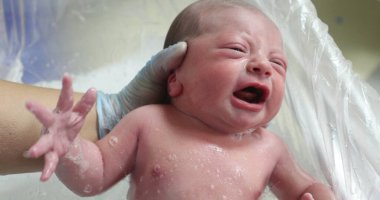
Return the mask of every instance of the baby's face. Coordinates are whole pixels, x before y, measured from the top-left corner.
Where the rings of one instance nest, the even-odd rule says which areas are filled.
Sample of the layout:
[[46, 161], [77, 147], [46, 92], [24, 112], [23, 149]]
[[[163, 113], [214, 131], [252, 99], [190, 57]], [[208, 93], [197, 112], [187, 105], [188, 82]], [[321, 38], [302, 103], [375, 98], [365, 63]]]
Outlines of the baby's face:
[[176, 72], [177, 79], [183, 86], [182, 98], [183, 102], [181, 110], [199, 119], [211, 127], [224, 132], [232, 133], [262, 126], [268, 123], [278, 113], [284, 94], [284, 85], [286, 74], [287, 61], [283, 51], [282, 40], [277, 27], [263, 15], [241, 8], [229, 8], [203, 18], [202, 27], [202, 34], [188, 41], [188, 52], [182, 67]]

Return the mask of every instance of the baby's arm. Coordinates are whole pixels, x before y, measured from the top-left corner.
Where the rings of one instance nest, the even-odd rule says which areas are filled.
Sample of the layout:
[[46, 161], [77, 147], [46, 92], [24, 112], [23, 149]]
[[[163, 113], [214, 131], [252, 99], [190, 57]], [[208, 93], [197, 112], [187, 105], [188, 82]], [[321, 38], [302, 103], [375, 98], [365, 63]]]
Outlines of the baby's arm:
[[130, 157], [126, 154], [130, 153], [135, 145], [131, 145], [123, 148], [118, 140], [124, 140], [135, 141], [134, 134], [122, 135], [124, 128], [124, 123], [120, 123], [115, 130], [103, 140], [95, 144], [91, 142], [81, 138], [78, 134], [84, 122], [84, 118], [95, 102], [95, 90], [91, 89], [87, 92], [77, 104], [73, 108], [73, 95], [70, 78], [66, 76], [62, 80], [63, 86], [55, 111], [50, 111], [42, 106], [32, 102], [27, 102], [27, 107], [44, 126], [43, 134], [37, 142], [26, 152], [25, 156], [35, 158], [44, 155], [45, 159], [45, 165], [40, 179], [44, 181], [48, 179], [52, 174], [56, 170], [58, 176], [64, 184], [79, 195], [91, 195], [99, 193], [103, 191], [125, 175], [130, 169], [129, 163]]
[[304, 200], [331, 200], [335, 199], [334, 195], [330, 188], [323, 184], [317, 181], [301, 169], [296, 163], [290, 154], [285, 144], [281, 140], [277, 138], [278, 140], [276, 148], [278, 155], [279, 155], [277, 163], [270, 179], [270, 184], [272, 191], [280, 198], [278, 199], [291, 200], [297, 199]]
[[135, 123], [135, 119], [130, 115], [126, 115], [115, 127], [112, 131], [103, 138], [95, 143], [79, 138], [72, 146], [70, 150], [65, 156], [61, 158], [57, 167], [56, 174], [63, 183], [72, 191], [81, 196], [90, 196], [98, 194], [106, 190], [128, 174], [133, 170], [137, 146], [137, 128], [131, 124]]

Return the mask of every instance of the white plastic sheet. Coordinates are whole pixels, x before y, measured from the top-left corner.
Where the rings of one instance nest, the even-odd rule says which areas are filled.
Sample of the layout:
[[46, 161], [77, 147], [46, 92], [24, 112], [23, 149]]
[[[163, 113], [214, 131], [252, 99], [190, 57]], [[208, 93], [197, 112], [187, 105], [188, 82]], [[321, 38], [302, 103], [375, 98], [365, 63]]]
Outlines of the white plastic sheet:
[[[379, 114], [380, 108], [380, 98], [378, 93], [351, 71], [351, 63], [342, 56], [341, 52], [327, 32], [327, 26], [318, 19], [315, 9], [310, 1], [273, 1], [256, 1], [262, 9], [276, 21], [282, 32], [286, 42], [290, 64], [287, 80], [286, 104], [295, 120], [295, 127], [290, 127], [288, 115], [279, 115], [275, 126], [280, 127], [283, 137], [294, 150], [295, 154], [300, 157], [307, 163], [313, 163], [311, 168], [317, 176], [321, 171], [324, 178], [333, 188], [341, 199], [380, 199], [380, 190], [379, 183], [380, 157], [378, 153], [380, 141], [380, 118]], [[306, 155], [305, 150], [306, 149], [311, 152]]]
[[[310, 0], [250, 0], [275, 21], [283, 35], [289, 62], [289, 69], [287, 77], [286, 98], [280, 113], [270, 125], [287, 143], [300, 164], [310, 173], [331, 186], [340, 199], [380, 199], [380, 132], [380, 97], [373, 89], [352, 72], [351, 63], [344, 58], [337, 46], [327, 32], [327, 26], [320, 21]], [[139, 1], [127, 0], [83, 0], [79, 1], [69, 0], [26, 0], [22, 1], [2, 0], [0, 7], [4, 14], [0, 19], [0, 78], [21, 82], [52, 87], [59, 87], [59, 80], [63, 72], [70, 72], [74, 77], [76, 90], [82, 91], [92, 86], [107, 92], [116, 92], [124, 86], [153, 54], [162, 47], [164, 37], [170, 23], [176, 14], [193, 0], [183, 1], [165, 0], [155, 1], [143, 0]], [[46, 184], [38, 184], [38, 174], [0, 176], [0, 194], [7, 199], [14, 197], [33, 199], [72, 199], [77, 198], [68, 192], [56, 188], [65, 187], [55, 180]], [[126, 181], [122, 184], [100, 198], [125, 199]], [[31, 190], [25, 190], [20, 192], [20, 188], [31, 186]], [[264, 199], [272, 199], [271, 194], [265, 194]]]

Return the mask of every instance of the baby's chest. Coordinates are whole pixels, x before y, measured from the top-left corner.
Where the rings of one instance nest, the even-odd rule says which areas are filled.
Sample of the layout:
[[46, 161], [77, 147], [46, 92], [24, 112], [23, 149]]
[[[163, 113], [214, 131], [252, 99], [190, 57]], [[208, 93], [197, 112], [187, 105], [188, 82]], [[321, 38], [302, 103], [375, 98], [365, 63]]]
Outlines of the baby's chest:
[[213, 197], [220, 195], [224, 195], [228, 197], [239, 199], [257, 197], [265, 187], [273, 167], [273, 162], [265, 152], [250, 149], [247, 153], [244, 149], [231, 151], [214, 144], [208, 143], [199, 143], [175, 142], [170, 144], [164, 143], [155, 147], [151, 146], [141, 147], [146, 149], [140, 149], [133, 177], [135, 184], [144, 187], [153, 187], [158, 191], [163, 191], [167, 190], [174, 191], [181, 191], [182, 196], [186, 193], [193, 194], [193, 193], [210, 195], [214, 193]]

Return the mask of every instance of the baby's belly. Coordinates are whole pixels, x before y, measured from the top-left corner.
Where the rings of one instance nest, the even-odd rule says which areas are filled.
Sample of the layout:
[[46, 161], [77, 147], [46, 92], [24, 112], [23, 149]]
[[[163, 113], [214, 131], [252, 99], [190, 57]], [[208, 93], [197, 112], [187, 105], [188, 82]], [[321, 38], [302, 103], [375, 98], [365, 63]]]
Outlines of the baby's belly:
[[148, 159], [144, 159], [144, 163], [136, 167], [133, 173], [128, 199], [156, 200], [177, 200], [181, 199], [186, 200], [200, 200], [221, 199], [246, 200], [258, 199], [262, 192], [267, 182], [267, 173], [260, 168], [264, 167], [260, 163], [252, 164], [253, 160], [234, 158], [224, 152], [216, 147], [214, 149], [206, 150], [199, 152], [193, 151], [170, 153], [172, 152], [157, 152], [156, 156]]

